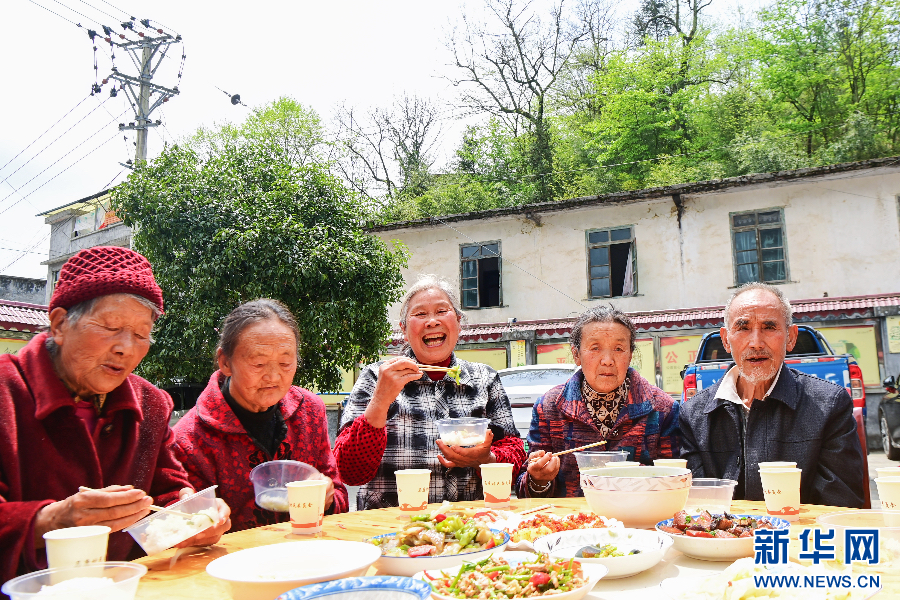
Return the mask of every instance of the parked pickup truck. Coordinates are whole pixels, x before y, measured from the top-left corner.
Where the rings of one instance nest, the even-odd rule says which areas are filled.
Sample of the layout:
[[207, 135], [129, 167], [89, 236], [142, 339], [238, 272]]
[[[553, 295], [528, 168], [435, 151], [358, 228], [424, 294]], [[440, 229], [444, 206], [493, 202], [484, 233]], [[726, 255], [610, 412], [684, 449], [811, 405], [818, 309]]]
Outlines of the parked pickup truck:
[[[865, 392], [861, 368], [852, 355], [836, 355], [821, 334], [812, 327], [801, 325], [795, 346], [787, 355], [785, 362], [790, 368], [836, 383], [845, 387], [853, 400], [854, 408], [861, 407], [865, 419]], [[713, 385], [724, 376], [732, 360], [731, 354], [725, 350], [720, 334], [716, 331], [708, 334], [701, 340], [696, 362], [685, 366], [682, 372], [683, 382], [683, 391], [682, 400], [688, 399], [700, 391]]]

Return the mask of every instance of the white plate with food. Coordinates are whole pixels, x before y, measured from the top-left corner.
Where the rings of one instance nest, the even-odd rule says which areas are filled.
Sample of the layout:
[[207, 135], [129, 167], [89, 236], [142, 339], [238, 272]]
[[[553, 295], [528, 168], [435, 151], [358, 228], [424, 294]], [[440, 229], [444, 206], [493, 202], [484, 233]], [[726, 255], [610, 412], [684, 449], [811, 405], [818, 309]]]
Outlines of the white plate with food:
[[509, 541], [509, 535], [502, 531], [491, 529], [482, 520], [471, 518], [459, 513], [434, 511], [413, 516], [401, 532], [388, 533], [370, 538], [368, 542], [377, 546], [381, 554], [375, 565], [380, 574], [410, 576], [417, 572], [432, 569], [442, 569], [462, 564], [466, 560], [480, 560], [491, 554], [504, 551]]
[[820, 565], [805, 567], [794, 563], [773, 566], [755, 565], [753, 558], [741, 558], [720, 573], [712, 576], [680, 577], [666, 579], [659, 585], [664, 597], [669, 600], [749, 600], [759, 598], [781, 598], [795, 600], [865, 600], [876, 595], [881, 589], [809, 588], [757, 588], [753, 577], [761, 575], [788, 575], [811, 576], [823, 575], [838, 576], [850, 573], [849, 567], [835, 569]]
[[514, 513], [504, 521], [497, 524], [497, 528], [503, 528], [511, 535], [510, 549], [531, 551], [535, 548], [533, 544], [534, 540], [544, 536], [565, 531], [592, 529], [623, 528], [622, 523], [616, 520], [597, 515], [590, 512], [581, 512], [564, 516], [546, 513], [522, 516]]
[[736, 515], [728, 513], [713, 515], [705, 511], [697, 515], [689, 515], [684, 511], [680, 511], [674, 517], [657, 523], [656, 530], [672, 538], [675, 549], [692, 558], [710, 561], [732, 561], [740, 558], [753, 556], [753, 531], [761, 528], [777, 530], [788, 530], [791, 524], [785, 520], [765, 515]]
[[535, 551], [547, 553], [553, 558], [573, 558], [585, 564], [601, 564], [608, 569], [607, 580], [632, 576], [652, 568], [661, 561], [666, 552], [673, 544], [672, 538], [660, 532], [626, 528], [614, 528], [612, 529], [589, 529], [561, 532], [542, 537], [534, 541]]
[[468, 562], [450, 569], [430, 570], [418, 573], [413, 577], [430, 583], [433, 589], [432, 598], [439, 600], [453, 600], [475, 597], [474, 591], [489, 585], [499, 592], [503, 592], [505, 598], [525, 598], [549, 597], [558, 600], [579, 600], [586, 596], [607, 571], [602, 564], [583, 564], [576, 560], [552, 559], [548, 556], [515, 552], [506, 554], [494, 555], [488, 559], [477, 562]]
[[284, 592], [305, 585], [347, 577], [363, 576], [380, 555], [379, 549], [371, 544], [362, 542], [333, 540], [309, 540], [288, 542], [237, 551], [218, 558], [209, 563], [206, 568], [208, 575], [229, 582], [233, 600], [256, 600], [260, 598], [272, 599]]

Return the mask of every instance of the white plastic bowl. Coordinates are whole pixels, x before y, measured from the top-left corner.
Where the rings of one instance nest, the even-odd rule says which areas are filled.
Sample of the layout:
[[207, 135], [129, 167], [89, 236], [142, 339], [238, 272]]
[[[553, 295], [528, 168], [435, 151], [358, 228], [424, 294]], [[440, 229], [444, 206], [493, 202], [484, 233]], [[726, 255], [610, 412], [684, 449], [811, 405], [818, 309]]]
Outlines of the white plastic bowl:
[[[388, 556], [380, 555], [374, 565], [380, 574], [388, 575], [411, 576], [419, 572], [429, 570], [441, 570], [460, 565], [464, 562], [476, 562], [496, 553], [503, 552], [511, 539], [508, 533], [495, 530], [491, 530], [494, 535], [503, 535], [504, 541], [500, 544], [490, 549], [462, 554], [441, 556], [405, 557]], [[378, 539], [396, 535], [396, 533], [388, 533], [371, 539]]]
[[[662, 531], [659, 527], [666, 526], [672, 526], [674, 520], [671, 518], [657, 523], [656, 528], [661, 534], [668, 536], [673, 540], [675, 549], [690, 557], [707, 561], [732, 561], [745, 557], [750, 557], [754, 555], [754, 537], [734, 538], [706, 538], [672, 534]], [[769, 520], [777, 530], [786, 530], [790, 529], [790, 523], [785, 520], [760, 514], [754, 515], [743, 514], [734, 516]]]
[[609, 467], [590, 469], [581, 472], [580, 476], [582, 487], [605, 491], [637, 492], [648, 491], [664, 491], [685, 488], [690, 488], [692, 479], [691, 473], [688, 469], [679, 467], [651, 466], [625, 467]]
[[459, 446], [463, 447], [474, 446], [484, 442], [489, 422], [489, 419], [483, 418], [466, 417], [464, 418], [449, 418], [437, 420], [436, 424], [442, 441], [449, 446]]
[[286, 484], [291, 482], [317, 478], [320, 474], [318, 470], [304, 462], [289, 460], [278, 460], [262, 463], [253, 468], [250, 473], [250, 480], [253, 484], [256, 504], [266, 510], [285, 513], [289, 512], [288, 495]]
[[[4, 583], [0, 591], [10, 596], [11, 600], [37, 600], [47, 598], [57, 598], [69, 600], [132, 600], [135, 596], [140, 578], [148, 572], [146, 567], [137, 563], [111, 561], [84, 566], [41, 570], [18, 577]], [[112, 579], [115, 583], [106, 587], [82, 592], [74, 591], [66, 591], [57, 596], [38, 595], [44, 585], [49, 586], [73, 579], [86, 577]]]
[[627, 461], [628, 452], [624, 451], [581, 451], [573, 453], [580, 471], [590, 469], [606, 467], [608, 463]]
[[662, 491], [607, 491], [588, 488], [582, 488], [583, 492], [592, 511], [596, 514], [619, 520], [627, 527], [634, 528], [652, 528], [657, 522], [682, 510], [685, 504], [690, 488], [685, 488]]
[[[618, 529], [589, 529], [560, 532], [538, 538], [534, 543], [535, 552], [549, 553], [552, 558], [573, 558], [585, 564], [601, 564], [609, 570], [606, 579], [624, 578], [637, 574], [651, 568], [660, 562], [668, 549], [673, 543], [670, 537], [660, 532], [637, 529], [622, 528]], [[626, 556], [603, 558], [575, 558], [576, 553], [582, 548], [589, 545], [599, 547], [611, 543]], [[640, 550], [640, 554], [627, 554], [632, 550]]]
[[335, 540], [310, 540], [282, 543], [241, 550], [216, 559], [209, 563], [206, 568], [208, 575], [230, 583], [232, 599], [237, 600], [273, 599], [285, 592], [309, 584], [349, 577], [362, 576], [380, 555], [380, 550], [371, 543]]
[[[216, 523], [210, 522], [198, 529], [193, 529], [184, 536], [169, 536], [162, 540], [154, 539], [147, 534], [147, 529], [158, 520], [164, 520], [178, 526], [186, 522], [185, 518], [177, 515], [165, 512], [155, 512], [123, 530], [131, 535], [149, 556], [163, 551], [207, 529]], [[193, 514], [203, 510], [211, 509], [217, 513], [215, 490], [218, 485], [213, 485], [182, 500], [166, 508], [183, 513]], [[196, 517], [206, 522], [204, 517]]]

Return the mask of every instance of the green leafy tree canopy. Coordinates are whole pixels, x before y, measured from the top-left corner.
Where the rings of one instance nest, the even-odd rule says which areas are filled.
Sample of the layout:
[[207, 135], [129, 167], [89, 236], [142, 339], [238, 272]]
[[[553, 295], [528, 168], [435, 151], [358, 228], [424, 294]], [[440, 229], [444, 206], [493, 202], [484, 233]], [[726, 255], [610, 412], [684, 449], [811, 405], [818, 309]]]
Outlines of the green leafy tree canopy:
[[212, 357], [218, 339], [217, 328], [227, 314], [239, 304], [265, 296], [283, 301], [296, 316], [301, 333], [300, 358], [296, 382], [325, 391], [339, 388], [340, 368], [350, 369], [358, 362], [377, 356], [391, 329], [385, 309], [401, 295], [407, 252], [401, 245], [389, 249], [381, 240], [362, 231], [363, 212], [357, 197], [317, 162], [298, 165], [280, 137], [255, 135], [232, 140], [221, 136], [214, 152], [199, 152], [189, 144], [167, 147], [154, 161], [139, 164], [130, 177], [114, 192], [114, 205], [126, 224], [135, 228], [134, 246], [149, 259], [165, 296], [166, 312], [157, 325], [155, 344], [138, 369], [142, 375], [159, 384], [181, 381], [206, 382], [212, 370]]

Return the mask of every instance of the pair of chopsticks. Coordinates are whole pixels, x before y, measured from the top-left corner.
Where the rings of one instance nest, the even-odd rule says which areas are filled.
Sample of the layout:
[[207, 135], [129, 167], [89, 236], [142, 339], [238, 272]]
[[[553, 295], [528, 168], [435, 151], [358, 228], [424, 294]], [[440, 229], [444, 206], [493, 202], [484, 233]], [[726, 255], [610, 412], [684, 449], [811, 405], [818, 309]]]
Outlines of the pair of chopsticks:
[[538, 512], [549, 509], [555, 508], [554, 504], [547, 504], [525, 510], [519, 511], [515, 514], [521, 515], [525, 515]]
[[[148, 508], [152, 511], [163, 512], [171, 514], [190, 519], [194, 516], [183, 512], [151, 504]], [[84, 486], [80, 486], [78, 491], [97, 491], [91, 488]]]
[[424, 371], [433, 371], [437, 372], [439, 371], [448, 372], [454, 368], [429, 365], [419, 364], [417, 362], [416, 366], [420, 369]]
[[583, 450], [597, 446], [606, 444], [605, 440], [601, 441], [574, 448], [555, 453], [554, 455], [558, 456], [574, 452]]

